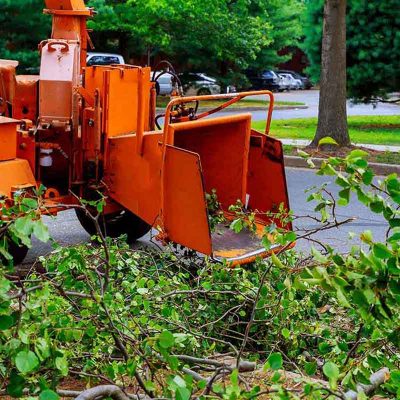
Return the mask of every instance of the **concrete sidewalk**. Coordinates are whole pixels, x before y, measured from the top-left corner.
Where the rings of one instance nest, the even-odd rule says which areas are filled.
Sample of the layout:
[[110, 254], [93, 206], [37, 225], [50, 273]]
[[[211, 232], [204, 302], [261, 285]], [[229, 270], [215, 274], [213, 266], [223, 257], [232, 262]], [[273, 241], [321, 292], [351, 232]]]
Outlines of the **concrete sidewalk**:
[[[373, 150], [387, 152], [393, 152], [395, 153], [400, 152], [400, 146], [396, 146], [380, 145], [371, 144], [353, 143], [353, 145], [362, 147], [367, 148]], [[310, 140], [290, 139], [281, 139], [279, 138], [283, 144], [288, 145], [303, 147], [307, 146], [310, 142]]]

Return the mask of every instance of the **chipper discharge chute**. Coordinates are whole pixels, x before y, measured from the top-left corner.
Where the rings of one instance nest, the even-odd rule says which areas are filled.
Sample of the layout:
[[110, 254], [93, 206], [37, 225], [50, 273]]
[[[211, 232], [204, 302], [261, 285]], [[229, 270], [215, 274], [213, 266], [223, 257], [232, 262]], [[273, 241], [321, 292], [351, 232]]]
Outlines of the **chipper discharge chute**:
[[[152, 80], [150, 68], [128, 65], [86, 66], [86, 49], [90, 42], [85, 23], [94, 10], [86, 8], [82, 0], [47, 0], [45, 13], [52, 15], [53, 21], [52, 37], [40, 44], [41, 62], [40, 76], [19, 76], [15, 74], [16, 62], [0, 61], [0, 193], [11, 205], [16, 192], [31, 192], [39, 185], [46, 186], [43, 213], [52, 214], [76, 206], [78, 197], [94, 200], [102, 193], [107, 198], [101, 224], [108, 236], [116, 237], [126, 233], [129, 243], [140, 238], [153, 227], [158, 229], [161, 240], [174, 242], [220, 260], [225, 259], [233, 263], [244, 263], [269, 253], [262, 248], [260, 239], [265, 227], [272, 223], [280, 224], [273, 214], [289, 207], [281, 143], [268, 135], [273, 106], [273, 94], [267, 91], [210, 96], [172, 98], [165, 112], [163, 129], [156, 129], [156, 81]], [[256, 212], [256, 233], [244, 231], [238, 234], [229, 229], [229, 223], [220, 225], [211, 233], [206, 195], [215, 189], [227, 222], [234, 217], [228, 208], [239, 200], [250, 211]], [[266, 132], [261, 134], [251, 128], [251, 114], [243, 114], [206, 118], [249, 95], [264, 94], [270, 98]], [[200, 113], [191, 104], [214, 99], [227, 100], [214, 110]], [[96, 233], [93, 221], [81, 210], [77, 210], [77, 215], [83, 227], [91, 234]], [[15, 248], [14, 254], [21, 259], [27, 249]], [[272, 251], [280, 250], [277, 245]]]

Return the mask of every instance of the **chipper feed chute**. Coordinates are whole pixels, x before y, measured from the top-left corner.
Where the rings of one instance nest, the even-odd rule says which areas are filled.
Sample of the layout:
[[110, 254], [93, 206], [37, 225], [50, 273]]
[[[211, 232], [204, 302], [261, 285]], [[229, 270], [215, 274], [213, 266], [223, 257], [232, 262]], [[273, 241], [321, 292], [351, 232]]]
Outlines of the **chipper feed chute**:
[[[289, 209], [283, 161], [283, 154], [280, 142], [271, 138], [251, 131], [251, 114], [241, 115], [174, 124], [168, 127], [168, 139], [174, 143], [166, 147], [163, 186], [162, 213], [164, 220], [164, 227], [169, 239], [219, 259], [226, 259], [232, 263], [238, 264], [252, 261], [258, 256], [266, 256], [267, 252], [260, 242], [266, 226], [271, 223], [271, 217], [265, 213], [278, 212], [282, 203], [285, 209]], [[229, 228], [229, 221], [234, 216], [227, 210], [239, 200], [250, 210], [256, 211], [256, 234], [247, 230], [236, 233]], [[218, 225], [212, 233], [210, 231], [205, 194], [215, 190], [226, 216], [227, 222]]]

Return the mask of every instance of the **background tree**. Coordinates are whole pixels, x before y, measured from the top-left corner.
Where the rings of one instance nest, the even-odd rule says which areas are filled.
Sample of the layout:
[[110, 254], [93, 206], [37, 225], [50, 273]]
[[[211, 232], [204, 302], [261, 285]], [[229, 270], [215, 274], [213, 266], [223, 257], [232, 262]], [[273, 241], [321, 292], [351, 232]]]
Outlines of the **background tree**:
[[341, 146], [351, 145], [347, 125], [347, 116], [346, 103], [347, 99], [346, 90], [346, 0], [326, 0], [324, 8], [323, 36], [322, 41], [321, 64], [320, 94], [317, 132], [311, 145], [317, 146], [322, 138], [326, 136], [332, 137]]
[[283, 1], [275, 0], [227, 1], [197, 0], [186, 1], [178, 0], [151, 2], [141, 0], [109, 1], [93, 0], [89, 3], [100, 12], [90, 25], [95, 31], [94, 38], [98, 49], [118, 50], [122, 52], [123, 48], [135, 59], [143, 59], [144, 55], [149, 54], [157, 58], [164, 56], [184, 69], [194, 69], [225, 77], [226, 81], [240, 80], [243, 71], [250, 66], [269, 68], [286, 58], [278, 56], [278, 51], [286, 46], [295, 44], [301, 35], [300, 20], [302, 9], [302, 2], [298, 0]]
[[39, 63], [39, 55], [37, 49], [39, 42], [45, 39], [49, 36], [51, 28], [51, 18], [42, 14], [44, 4], [44, 0], [0, 0], [0, 58], [18, 60], [20, 63], [22, 72], [26, 68], [37, 67]]
[[[347, 15], [347, 66], [348, 92], [349, 96], [363, 102], [384, 98], [388, 93], [399, 90], [400, 86], [400, 35], [400, 16], [398, 0], [388, 0], [384, 1], [374, 0], [348, 0]], [[323, 0], [307, 1], [303, 22], [305, 39], [302, 46], [306, 52], [310, 61], [309, 72], [316, 82], [319, 78], [321, 55]]]
[[[155, 61], [165, 57], [182, 70], [200, 70], [223, 78], [226, 82], [239, 84], [243, 77], [243, 71], [248, 68], [270, 68], [289, 56], [282, 57], [277, 54], [283, 47], [295, 45], [302, 33], [300, 21], [303, 5], [302, 0], [251, 0], [247, 1], [215, 0], [162, 0], [158, 1], [138, 0], [87, 0], [87, 5], [95, 8], [98, 12], [95, 18], [89, 22], [89, 26], [94, 29], [92, 36], [97, 51], [109, 51], [121, 53], [127, 60], [144, 65], [150, 58], [150, 64], [154, 67]], [[39, 42], [49, 36], [50, 30], [51, 18], [42, 14], [44, 0], [3, 0], [0, 4], [0, 57], [18, 59], [23, 67], [37, 67], [39, 61], [36, 49]]]

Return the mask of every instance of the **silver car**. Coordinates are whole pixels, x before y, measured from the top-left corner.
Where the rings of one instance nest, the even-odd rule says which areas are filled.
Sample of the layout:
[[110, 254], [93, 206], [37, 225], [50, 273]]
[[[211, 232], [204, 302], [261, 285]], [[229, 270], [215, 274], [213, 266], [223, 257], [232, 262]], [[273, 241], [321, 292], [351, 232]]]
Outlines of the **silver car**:
[[286, 91], [284, 90], [289, 91], [291, 88], [291, 82], [289, 78], [283, 74], [279, 74], [278, 72], [279, 82], [279, 89], [277, 89], [281, 92]]
[[154, 75], [157, 80], [156, 87], [157, 95], [171, 95], [172, 91], [173, 91], [174, 85], [173, 75], [167, 72], [157, 71], [159, 72], [155, 72], [155, 75]]
[[221, 86], [218, 84], [216, 79], [208, 76], [202, 73], [183, 73], [178, 75], [182, 83], [183, 88], [185, 95], [191, 96], [196, 95], [200, 95], [221, 94]]
[[302, 88], [302, 82], [299, 80], [294, 78], [291, 74], [287, 73], [282, 73], [278, 75], [285, 77], [284, 78], [288, 79], [290, 88], [292, 90], [298, 90]]

